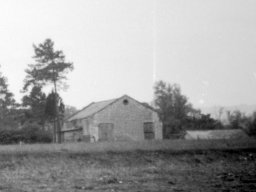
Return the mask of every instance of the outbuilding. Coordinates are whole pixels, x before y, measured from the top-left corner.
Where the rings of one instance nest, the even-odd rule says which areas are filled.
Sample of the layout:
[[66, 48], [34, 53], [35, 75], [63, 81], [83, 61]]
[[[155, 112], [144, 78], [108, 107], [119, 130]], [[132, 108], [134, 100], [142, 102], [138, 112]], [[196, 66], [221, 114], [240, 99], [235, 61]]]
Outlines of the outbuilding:
[[224, 129], [222, 130], [192, 130], [186, 131], [185, 139], [188, 140], [192, 140], [209, 139], [248, 139], [249, 137], [243, 130], [239, 129]]
[[129, 140], [134, 141], [138, 141], [156, 139], [163, 139], [162, 130], [162, 125], [159, 119], [157, 112], [150, 106], [148, 104], [142, 103], [126, 95], [119, 98], [97, 102], [93, 102], [81, 110], [74, 114], [65, 121], [61, 131], [62, 133], [62, 141], [66, 142], [85, 141], [91, 142], [100, 141], [125, 141]]

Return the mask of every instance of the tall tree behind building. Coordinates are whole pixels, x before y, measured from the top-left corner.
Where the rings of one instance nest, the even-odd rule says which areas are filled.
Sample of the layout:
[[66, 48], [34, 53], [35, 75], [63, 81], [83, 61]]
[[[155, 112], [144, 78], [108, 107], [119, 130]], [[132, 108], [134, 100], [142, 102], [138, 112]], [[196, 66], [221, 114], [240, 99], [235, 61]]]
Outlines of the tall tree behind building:
[[76, 107], [67, 105], [65, 107], [64, 118], [67, 118], [76, 113], [78, 110]]
[[[45, 41], [37, 46], [33, 44], [35, 54], [33, 57], [36, 63], [28, 65], [28, 69], [25, 70], [27, 74], [25, 79], [24, 90], [25, 91], [32, 85], [37, 85], [44, 86], [49, 84], [53, 86], [54, 94], [57, 97], [58, 93], [58, 89], [60, 89], [65, 83], [67, 73], [73, 70], [73, 63], [65, 61], [65, 56], [62, 51], [58, 50], [54, 50], [54, 42], [50, 39], [46, 39]], [[60, 127], [60, 121], [58, 113], [57, 98], [55, 99], [56, 119], [55, 117], [57, 126], [54, 127], [57, 133], [57, 142], [61, 142]]]
[[[53, 122], [55, 127], [57, 122], [55, 120], [56, 116], [58, 115], [61, 126], [62, 125], [64, 118], [65, 106], [63, 102], [61, 97], [53, 91], [47, 96], [46, 100], [45, 109], [44, 113], [45, 117], [49, 122]], [[53, 140], [56, 140], [56, 129], [54, 129], [53, 132]], [[57, 104], [57, 108], [55, 107]], [[57, 98], [57, 102], [56, 100]]]

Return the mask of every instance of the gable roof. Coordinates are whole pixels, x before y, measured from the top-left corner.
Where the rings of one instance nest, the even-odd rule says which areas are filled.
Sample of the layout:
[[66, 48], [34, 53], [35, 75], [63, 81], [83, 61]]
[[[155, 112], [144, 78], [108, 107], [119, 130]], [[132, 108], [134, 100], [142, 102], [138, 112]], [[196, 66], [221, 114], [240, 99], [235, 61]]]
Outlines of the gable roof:
[[92, 115], [97, 112], [100, 111], [109, 105], [115, 102], [118, 99], [110, 99], [112, 100], [108, 100], [97, 102], [93, 102], [85, 107], [81, 110], [74, 114], [66, 120], [71, 121], [76, 119], [80, 119], [85, 118]]
[[67, 121], [73, 121], [71, 120], [82, 119], [91, 116], [96, 113], [104, 109], [110, 105], [118, 101], [118, 100], [124, 98], [122, 97], [127, 97], [135, 101], [144, 107], [145, 107], [153, 111], [155, 110], [150, 106], [143, 103], [139, 102], [136, 100], [126, 95], [124, 95], [124, 96], [114, 99], [102, 101], [97, 102], [93, 102], [88, 105], [68, 118], [67, 117]]

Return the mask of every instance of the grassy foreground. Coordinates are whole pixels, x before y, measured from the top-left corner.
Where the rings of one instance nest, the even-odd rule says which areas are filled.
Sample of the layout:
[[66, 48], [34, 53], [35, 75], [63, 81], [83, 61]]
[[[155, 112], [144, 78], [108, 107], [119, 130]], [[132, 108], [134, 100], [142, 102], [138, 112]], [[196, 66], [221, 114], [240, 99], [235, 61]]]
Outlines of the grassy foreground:
[[17, 145], [4, 145], [0, 146], [0, 154], [7, 153], [14, 153], [12, 154], [21, 153], [63, 153], [67, 152], [72, 153], [83, 153], [106, 152], [123, 152], [139, 150], [146, 151], [166, 151], [166, 150], [174, 152], [192, 151], [203, 150], [225, 150], [256, 148], [256, 140], [252, 138], [249, 138], [245, 140], [158, 140], [135, 142], [108, 142], [86, 143], [74, 143], [52, 144], [35, 144], [31, 145], [27, 144]]
[[255, 140], [242, 141], [187, 141], [179, 140], [175, 141], [159, 141], [132, 143], [102, 143], [88, 144], [84, 143], [74, 144], [48, 145], [42, 145], [0, 146], [0, 192], [27, 192], [34, 191], [44, 192], [48, 191], [57, 192], [108, 191], [112, 192], [123, 191], [135, 191], [139, 192], [154, 191], [250, 191], [256, 191], [256, 144]]

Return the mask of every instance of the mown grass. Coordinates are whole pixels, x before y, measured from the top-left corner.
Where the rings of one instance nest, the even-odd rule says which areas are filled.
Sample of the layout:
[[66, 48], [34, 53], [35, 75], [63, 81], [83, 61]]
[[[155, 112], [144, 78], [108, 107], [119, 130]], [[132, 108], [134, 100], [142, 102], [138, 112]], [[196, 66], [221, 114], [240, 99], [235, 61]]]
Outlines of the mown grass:
[[63, 153], [67, 152], [74, 153], [80, 153], [103, 152], [119, 152], [136, 151], [134, 150], [143, 151], [154, 151], [165, 150], [176, 152], [190, 151], [205, 150], [224, 150], [241, 149], [256, 148], [256, 140], [252, 138], [247, 139], [239, 140], [162, 140], [158, 140], [135, 142], [108, 142], [86, 143], [74, 143], [52, 144], [37, 144], [29, 145], [31, 144], [13, 145], [4, 145], [0, 146], [0, 154], [7, 153], [50, 153], [59, 152]]
[[166, 141], [130, 142], [100, 143], [80, 143], [32, 145], [12, 145], [0, 146], [0, 191], [3, 192], [62, 192], [107, 191], [111, 192], [124, 191], [136, 191], [138, 192], [155, 191], [245, 191], [256, 190], [256, 180], [254, 184], [256, 164], [256, 140], [221, 140], [211, 141], [207, 140], [191, 141], [182, 140]]
[[[0, 155], [0, 192], [44, 192], [48, 191], [55, 192], [73, 192], [96, 191], [117, 192], [122, 191], [126, 192], [133, 191], [141, 192], [152, 191], [180, 191], [251, 191], [256, 190], [256, 184], [253, 180], [256, 176], [255, 172], [256, 164], [256, 152], [245, 152], [242, 150], [238, 150], [234, 153], [219, 151], [207, 151], [203, 154], [183, 153], [174, 154], [169, 151], [140, 151], [120, 152], [80, 153], [76, 154], [70, 153], [50, 153], [42, 155], [36, 154], [10, 154]], [[242, 179], [246, 181], [246, 183], [242, 182]]]

